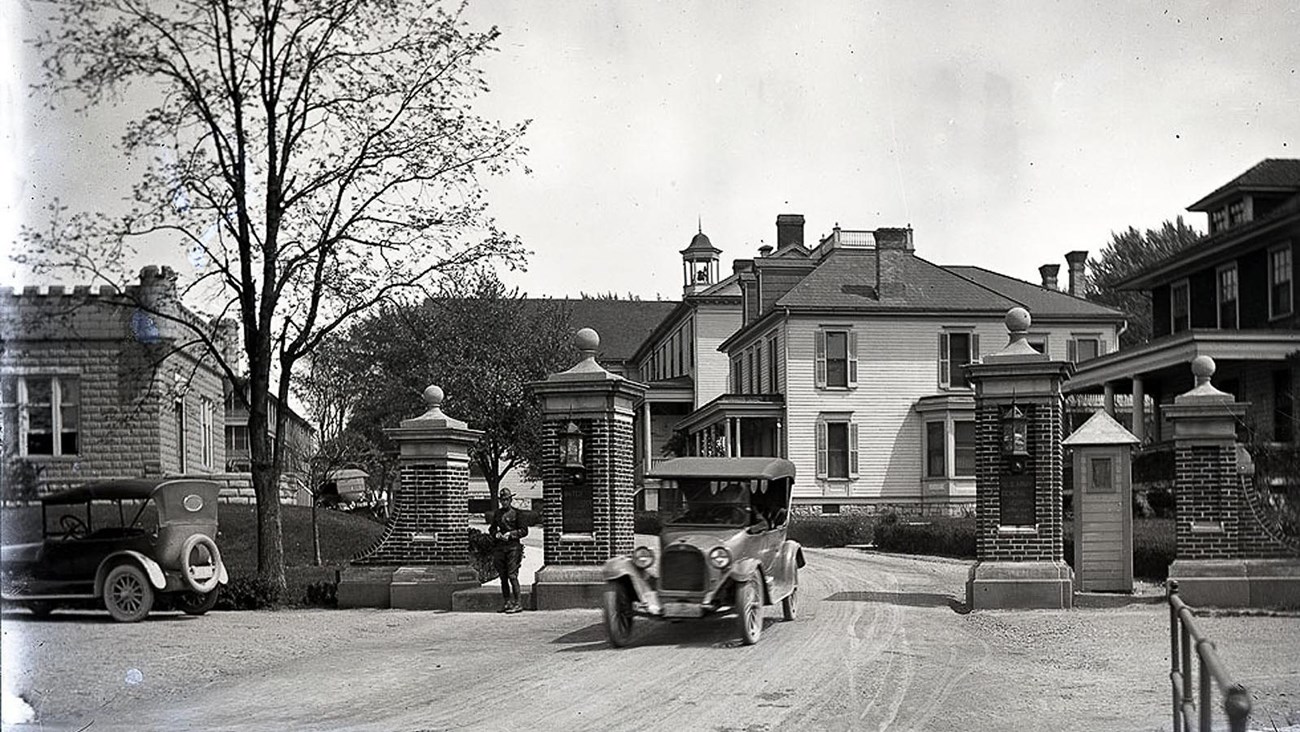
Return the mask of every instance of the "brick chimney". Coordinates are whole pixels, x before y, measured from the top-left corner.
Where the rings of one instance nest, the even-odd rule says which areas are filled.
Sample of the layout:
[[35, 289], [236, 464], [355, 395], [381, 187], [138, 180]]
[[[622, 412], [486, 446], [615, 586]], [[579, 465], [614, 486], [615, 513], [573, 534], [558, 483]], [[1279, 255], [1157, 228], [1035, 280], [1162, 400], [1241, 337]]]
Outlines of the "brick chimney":
[[1084, 250], [1069, 251], [1065, 256], [1068, 266], [1068, 293], [1078, 297], [1083, 297], [1086, 289], [1086, 277], [1085, 268], [1088, 252]]
[[911, 228], [880, 228], [875, 231], [875, 237], [877, 258], [876, 279], [876, 290], [878, 299], [901, 297], [905, 291], [905, 272], [906, 260], [914, 251]]
[[792, 244], [804, 245], [804, 229], [805, 217], [800, 214], [779, 214], [776, 219], [777, 235], [777, 250]]
[[1060, 264], [1046, 264], [1039, 267], [1043, 289], [1059, 290], [1058, 279]]

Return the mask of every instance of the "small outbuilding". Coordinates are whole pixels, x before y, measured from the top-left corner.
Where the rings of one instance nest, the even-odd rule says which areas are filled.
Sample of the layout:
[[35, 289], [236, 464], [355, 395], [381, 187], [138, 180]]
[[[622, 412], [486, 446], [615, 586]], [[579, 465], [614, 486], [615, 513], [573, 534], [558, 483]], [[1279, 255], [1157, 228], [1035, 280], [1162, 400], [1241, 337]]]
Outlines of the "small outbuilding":
[[1100, 591], [1133, 592], [1133, 551], [1131, 449], [1140, 441], [1105, 411], [1098, 411], [1062, 443], [1073, 450], [1074, 570], [1076, 591]]

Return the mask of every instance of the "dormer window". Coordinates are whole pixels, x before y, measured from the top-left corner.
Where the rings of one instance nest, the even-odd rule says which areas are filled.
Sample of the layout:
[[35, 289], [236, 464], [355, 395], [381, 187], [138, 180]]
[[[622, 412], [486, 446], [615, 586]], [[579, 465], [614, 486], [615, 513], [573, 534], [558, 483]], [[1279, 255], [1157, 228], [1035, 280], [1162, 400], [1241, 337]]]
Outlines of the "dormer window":
[[1211, 211], [1211, 221], [1210, 219], [1212, 233], [1218, 232], [1227, 228], [1228, 224], [1228, 212], [1226, 208]]
[[1248, 220], [1247, 211], [1247, 204], [1245, 198], [1229, 204], [1228, 209], [1228, 226], [1236, 226], [1244, 223]]

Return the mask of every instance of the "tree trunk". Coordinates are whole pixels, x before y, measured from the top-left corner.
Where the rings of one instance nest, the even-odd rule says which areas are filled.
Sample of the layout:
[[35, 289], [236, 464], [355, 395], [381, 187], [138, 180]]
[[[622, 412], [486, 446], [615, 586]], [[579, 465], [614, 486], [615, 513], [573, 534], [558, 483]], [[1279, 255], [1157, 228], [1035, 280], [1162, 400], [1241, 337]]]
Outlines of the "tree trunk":
[[317, 496], [313, 492], [312, 497], [311, 518], [312, 536], [313, 558], [313, 566], [321, 566], [322, 562], [320, 546], [319, 533], [317, 514], [319, 501]]
[[253, 367], [249, 383], [249, 425], [252, 481], [257, 504], [258, 576], [267, 582], [277, 596], [287, 588], [285, 572], [279, 493], [279, 478], [273, 458], [271, 436], [267, 434], [269, 397], [267, 369]]

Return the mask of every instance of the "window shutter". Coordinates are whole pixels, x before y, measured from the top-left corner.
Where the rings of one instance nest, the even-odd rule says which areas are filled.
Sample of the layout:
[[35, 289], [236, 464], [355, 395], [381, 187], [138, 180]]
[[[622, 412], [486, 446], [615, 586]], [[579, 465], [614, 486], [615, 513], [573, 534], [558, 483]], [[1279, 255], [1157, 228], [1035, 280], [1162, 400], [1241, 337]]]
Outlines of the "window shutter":
[[825, 388], [827, 381], [826, 346], [826, 336], [825, 331], [819, 330], [815, 332], [815, 385], [819, 388]]
[[858, 424], [854, 423], [848, 424], [849, 460], [849, 478], [854, 479], [858, 478], [859, 466]]
[[1097, 342], [1097, 350], [1098, 356], [1105, 355], [1107, 352], [1107, 342], [1103, 339], [1099, 338]]
[[940, 333], [938, 349], [939, 353], [938, 367], [939, 371], [939, 386], [948, 386], [950, 382], [949, 375], [950, 372], [948, 356], [948, 337], [946, 333]]
[[824, 421], [819, 421], [816, 426], [816, 474], [818, 478], [826, 478], [828, 461], [827, 448], [828, 437], [827, 436], [827, 425]]
[[981, 353], [980, 348], [979, 333], [972, 333], [970, 344], [970, 362], [975, 363], [979, 362]]
[[1072, 362], [1077, 362], [1077, 341], [1072, 338], [1067, 341], [1067, 361]]
[[858, 338], [856, 332], [850, 331], [847, 337], [848, 374], [847, 383], [848, 387], [856, 387], [858, 379]]

